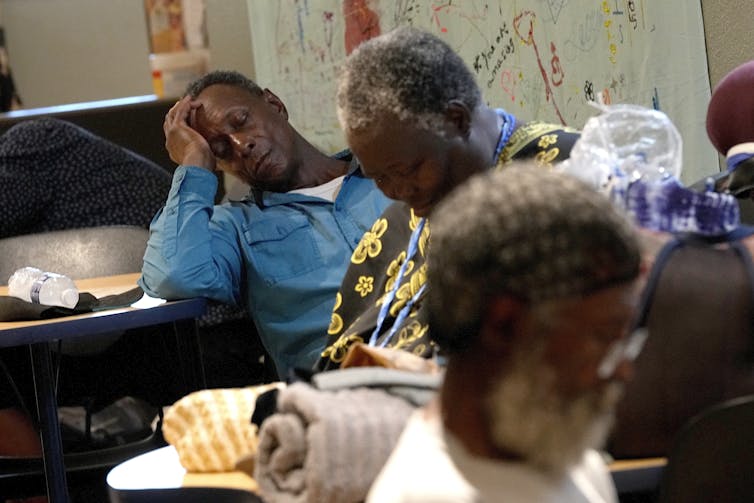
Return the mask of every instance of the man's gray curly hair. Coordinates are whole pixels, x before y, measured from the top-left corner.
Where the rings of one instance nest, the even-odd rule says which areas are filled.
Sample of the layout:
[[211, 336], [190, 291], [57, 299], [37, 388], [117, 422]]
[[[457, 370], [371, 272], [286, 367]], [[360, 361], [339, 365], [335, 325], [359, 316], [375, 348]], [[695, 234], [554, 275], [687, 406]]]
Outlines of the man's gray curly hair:
[[460, 100], [472, 111], [481, 103], [481, 92], [472, 73], [450, 46], [436, 36], [411, 27], [402, 27], [362, 43], [347, 59], [339, 77], [337, 92], [337, 115], [343, 130], [365, 132], [382, 116], [387, 113], [423, 129], [436, 129], [450, 100]]
[[606, 197], [573, 176], [537, 166], [532, 162], [474, 176], [450, 194], [438, 206], [431, 216], [431, 239], [427, 273], [428, 295], [427, 301], [431, 336], [446, 352], [459, 352], [468, 347], [478, 333], [487, 303], [494, 296], [509, 295], [533, 304], [575, 296], [580, 296], [636, 278], [640, 268], [640, 253], [638, 240], [630, 222]]

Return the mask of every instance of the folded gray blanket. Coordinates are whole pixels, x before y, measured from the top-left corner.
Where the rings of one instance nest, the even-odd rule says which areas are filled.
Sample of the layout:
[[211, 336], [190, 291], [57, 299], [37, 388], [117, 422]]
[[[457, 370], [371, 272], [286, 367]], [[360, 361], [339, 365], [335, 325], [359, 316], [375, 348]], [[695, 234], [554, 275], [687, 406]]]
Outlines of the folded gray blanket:
[[279, 393], [277, 407], [277, 412], [266, 419], [261, 427], [254, 475], [265, 503], [356, 503], [364, 500], [371, 484], [386, 461], [414, 408], [412, 404], [381, 389], [360, 388], [325, 391], [316, 389], [305, 383], [294, 383]]

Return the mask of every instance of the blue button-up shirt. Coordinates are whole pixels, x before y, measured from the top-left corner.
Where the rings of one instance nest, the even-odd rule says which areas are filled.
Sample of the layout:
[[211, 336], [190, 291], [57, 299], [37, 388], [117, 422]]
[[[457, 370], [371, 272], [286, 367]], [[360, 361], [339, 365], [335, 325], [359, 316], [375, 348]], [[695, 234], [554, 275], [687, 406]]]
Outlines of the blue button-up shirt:
[[247, 305], [263, 343], [283, 377], [291, 367], [311, 368], [324, 347], [335, 298], [352, 253], [361, 238], [391, 201], [378, 190], [373, 181], [364, 177], [354, 161], [334, 202], [302, 194], [264, 192], [262, 209], [250, 198], [243, 201], [214, 205], [213, 201], [217, 188], [217, 178], [203, 168], [182, 166], [176, 169], [166, 206], [154, 217], [139, 285], [150, 295], [169, 299], [201, 296], [236, 305]]

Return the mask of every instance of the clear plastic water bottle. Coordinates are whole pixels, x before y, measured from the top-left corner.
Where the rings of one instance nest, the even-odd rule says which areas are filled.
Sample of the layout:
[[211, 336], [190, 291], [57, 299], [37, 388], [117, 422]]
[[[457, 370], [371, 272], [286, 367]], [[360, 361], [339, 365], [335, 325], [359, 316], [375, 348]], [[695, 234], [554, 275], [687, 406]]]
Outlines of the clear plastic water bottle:
[[8, 295], [36, 304], [69, 308], [74, 308], [78, 302], [79, 292], [73, 281], [67, 276], [51, 272], [46, 272], [34, 267], [24, 267], [15, 271], [8, 280]]

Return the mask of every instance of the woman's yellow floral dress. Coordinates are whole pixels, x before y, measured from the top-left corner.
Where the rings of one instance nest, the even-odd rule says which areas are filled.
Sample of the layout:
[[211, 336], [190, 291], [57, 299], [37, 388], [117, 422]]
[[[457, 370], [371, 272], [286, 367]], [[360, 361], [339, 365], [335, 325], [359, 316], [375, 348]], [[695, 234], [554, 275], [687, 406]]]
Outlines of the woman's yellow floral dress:
[[[399, 202], [390, 206], [365, 234], [351, 257], [351, 262], [337, 295], [328, 333], [328, 340], [316, 370], [327, 370], [338, 368], [346, 355], [348, 348], [355, 342], [368, 343], [377, 324], [377, 319], [381, 306], [396, 282], [399, 271], [406, 258], [407, 245], [420, 220], [407, 205]], [[423, 295], [416, 299], [409, 314], [390, 336], [391, 329], [399, 312], [411, 298], [415, 296], [426, 280], [426, 260], [429, 243], [430, 226], [427, 220], [419, 239], [417, 252], [411, 258], [381, 329], [377, 343], [428, 357], [434, 353], [433, 345], [428, 336], [428, 323], [421, 302]], [[523, 125], [515, 131], [498, 159], [496, 169], [501, 169], [513, 159], [534, 159], [543, 166], [549, 166], [568, 157], [580, 132], [566, 127], [538, 122], [531, 122]]]

